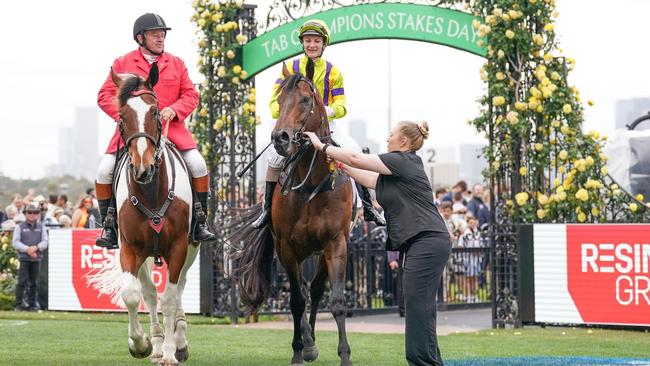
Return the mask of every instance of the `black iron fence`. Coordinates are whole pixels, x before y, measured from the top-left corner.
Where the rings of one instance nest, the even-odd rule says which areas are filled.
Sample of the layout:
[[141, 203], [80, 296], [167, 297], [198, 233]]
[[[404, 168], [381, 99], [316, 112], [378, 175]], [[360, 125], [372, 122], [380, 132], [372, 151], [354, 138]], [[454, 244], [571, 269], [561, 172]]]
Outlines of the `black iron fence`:
[[[389, 252], [385, 250], [386, 234], [385, 228], [367, 228], [364, 223], [354, 229], [349, 243], [346, 287], [345, 291], [348, 313], [389, 312], [397, 310], [401, 296], [398, 281], [399, 272], [390, 268]], [[490, 306], [492, 300], [490, 258], [490, 248], [487, 235], [471, 247], [453, 247], [449, 262], [444, 272], [438, 296], [438, 307], [445, 309]], [[272, 291], [270, 297], [260, 310], [260, 313], [289, 313], [289, 282], [283, 269], [276, 257], [273, 264]], [[308, 286], [317, 269], [318, 257], [312, 257], [303, 263], [303, 272]], [[326, 291], [319, 306], [322, 311], [328, 311], [329, 291]]]

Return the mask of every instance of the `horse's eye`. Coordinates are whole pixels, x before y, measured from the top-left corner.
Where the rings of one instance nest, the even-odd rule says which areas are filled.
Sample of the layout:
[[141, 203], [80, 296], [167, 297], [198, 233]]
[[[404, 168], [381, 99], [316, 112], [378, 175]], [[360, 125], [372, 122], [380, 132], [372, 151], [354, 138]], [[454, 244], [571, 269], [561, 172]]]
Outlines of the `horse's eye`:
[[301, 102], [304, 104], [308, 104], [310, 100], [311, 99], [307, 96], [305, 96], [303, 97]]

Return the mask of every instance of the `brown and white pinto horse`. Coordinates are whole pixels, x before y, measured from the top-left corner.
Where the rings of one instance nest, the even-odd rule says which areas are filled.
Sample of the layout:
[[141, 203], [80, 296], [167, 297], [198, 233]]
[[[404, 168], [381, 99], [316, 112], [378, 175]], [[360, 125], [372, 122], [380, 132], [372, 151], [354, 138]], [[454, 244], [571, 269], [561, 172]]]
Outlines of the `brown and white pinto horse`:
[[[181, 301], [187, 271], [196, 258], [198, 246], [189, 245], [190, 209], [192, 202], [192, 191], [186, 166], [175, 149], [169, 146], [162, 135], [162, 125], [158, 117], [158, 103], [153, 88], [158, 78], [158, 67], [153, 64], [147, 79], [131, 74], [112, 74], [112, 78], [118, 88], [120, 129], [128, 155], [125, 163], [119, 165], [115, 193], [119, 225], [119, 251], [120, 267], [91, 279], [100, 291], [114, 295], [114, 301], [122, 300], [128, 309], [129, 319], [128, 338], [129, 352], [136, 358], [151, 356], [151, 360], [162, 365], [175, 365], [186, 360], [189, 356], [185, 334], [187, 324]], [[157, 310], [157, 292], [151, 277], [152, 255], [165, 259], [168, 271], [165, 291], [161, 298], [164, 328], [159, 324]], [[143, 330], [137, 318], [141, 295], [151, 315], [151, 339]]]
[[[230, 254], [233, 261], [232, 275], [238, 280], [242, 302], [254, 309], [264, 301], [269, 292], [273, 246], [288, 275], [290, 286], [290, 306], [294, 324], [292, 366], [304, 365], [304, 361], [314, 361], [318, 355], [314, 330], [317, 311], [328, 277], [331, 289], [330, 308], [337, 324], [339, 337], [338, 350], [342, 366], [351, 365], [350, 355], [351, 351], [346, 337], [345, 322], [346, 311], [344, 293], [347, 264], [347, 247], [352, 209], [352, 187], [350, 179], [344, 174], [331, 171], [325, 154], [316, 150], [302, 136], [303, 131], [312, 131], [325, 140], [329, 138], [330, 132], [323, 101], [312, 82], [301, 74], [287, 75], [281, 86], [281, 92], [279, 96], [280, 114], [272, 135], [273, 145], [280, 155], [287, 156], [289, 161], [284, 171], [286, 179], [281, 180], [273, 194], [271, 228], [252, 229], [249, 221], [257, 217], [260, 210], [259, 205], [247, 210], [239, 210], [241, 217], [228, 227], [233, 233], [230, 238]], [[302, 270], [303, 261], [314, 254], [321, 254], [317, 271], [310, 287], [311, 307], [309, 322], [306, 317], [306, 288]]]

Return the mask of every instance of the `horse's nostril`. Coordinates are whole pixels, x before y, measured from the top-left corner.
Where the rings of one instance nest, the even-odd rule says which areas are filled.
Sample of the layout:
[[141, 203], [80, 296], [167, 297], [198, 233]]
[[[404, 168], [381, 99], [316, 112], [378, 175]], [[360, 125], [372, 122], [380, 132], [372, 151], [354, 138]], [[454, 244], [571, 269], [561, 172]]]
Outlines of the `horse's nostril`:
[[290, 143], [290, 138], [289, 134], [285, 131], [281, 131], [277, 132], [272, 133], [272, 140], [274, 144], [285, 145]]
[[278, 138], [281, 143], [287, 143], [290, 141], [290, 137], [288, 133], [284, 131], [283, 131], [279, 134]]

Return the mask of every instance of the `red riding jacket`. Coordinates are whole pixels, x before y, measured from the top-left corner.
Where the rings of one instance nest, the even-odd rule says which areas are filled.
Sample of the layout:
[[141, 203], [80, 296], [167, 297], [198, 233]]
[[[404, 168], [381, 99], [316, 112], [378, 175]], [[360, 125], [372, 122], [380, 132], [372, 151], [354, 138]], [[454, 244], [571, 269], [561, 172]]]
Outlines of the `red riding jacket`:
[[[196, 148], [196, 143], [185, 125], [184, 121], [194, 110], [198, 106], [199, 95], [189, 77], [187, 69], [183, 61], [179, 58], [165, 52], [158, 58], [159, 78], [154, 90], [157, 95], [160, 110], [168, 106], [172, 108], [176, 114], [169, 127], [168, 138], [182, 151]], [[116, 73], [132, 73], [147, 77], [151, 66], [138, 49], [114, 60], [112, 70]], [[115, 121], [119, 120], [118, 105], [116, 97], [117, 90], [109, 72], [108, 76], [98, 94], [98, 106]], [[105, 153], [116, 153], [118, 143], [119, 131], [117, 127]], [[125, 141], [121, 141], [122, 147]]]

